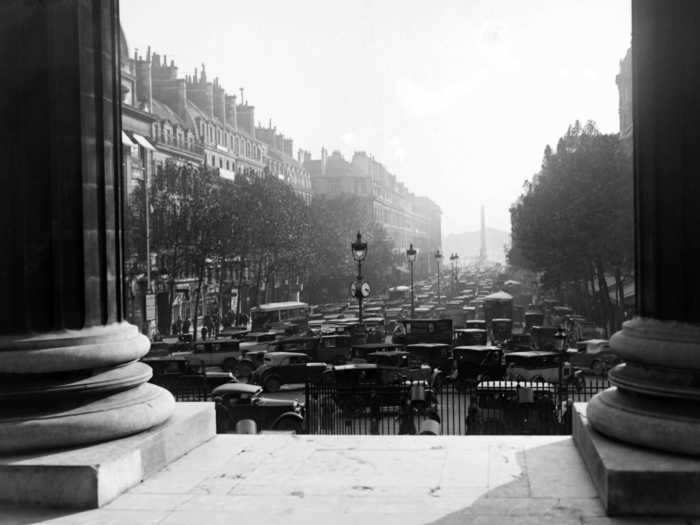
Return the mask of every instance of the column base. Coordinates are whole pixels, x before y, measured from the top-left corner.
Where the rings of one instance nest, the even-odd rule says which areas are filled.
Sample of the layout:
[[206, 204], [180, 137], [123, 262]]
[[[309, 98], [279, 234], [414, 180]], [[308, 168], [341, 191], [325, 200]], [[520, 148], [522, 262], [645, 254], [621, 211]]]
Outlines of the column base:
[[[647, 449], [608, 438], [591, 427], [586, 414], [586, 403], [578, 403], [574, 405], [573, 424], [573, 439], [589, 472], [608, 515], [615, 516], [627, 515], [676, 517], [700, 517], [700, 459]], [[630, 441], [632, 436], [628, 433], [623, 439]], [[640, 425], [637, 418], [635, 432]]]
[[171, 415], [175, 407], [174, 397], [166, 390], [149, 383], [145, 383], [135, 388], [90, 400], [81, 399], [72, 402], [73, 406], [63, 405], [60, 409], [33, 406], [24, 411], [8, 416], [0, 417], [0, 454], [5, 455], [34, 450], [47, 450], [70, 447], [125, 437], [148, 429], [164, 423]]
[[83, 509], [100, 507], [196, 447], [214, 437], [216, 433], [214, 404], [210, 403], [177, 403], [174, 414], [166, 423], [132, 436], [94, 445], [52, 452], [19, 456], [0, 457], [0, 501], [20, 505], [31, 505]]

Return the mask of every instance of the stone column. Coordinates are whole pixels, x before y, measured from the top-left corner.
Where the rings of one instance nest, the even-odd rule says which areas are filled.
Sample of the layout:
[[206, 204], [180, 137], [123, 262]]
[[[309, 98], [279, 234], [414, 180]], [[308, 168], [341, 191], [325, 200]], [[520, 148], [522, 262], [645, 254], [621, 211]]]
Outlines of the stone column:
[[634, 0], [632, 4], [632, 34], [636, 259], [636, 286], [638, 317], [624, 324], [623, 329], [611, 338], [611, 347], [627, 361], [610, 372], [610, 379], [614, 387], [596, 396], [588, 403], [588, 420], [597, 431], [623, 441], [665, 451], [700, 455], [700, 35], [697, 25], [700, 14], [700, 2], [689, 0], [662, 2], [655, 0]]
[[137, 360], [148, 351], [150, 341], [124, 320], [122, 251], [123, 187], [120, 153], [121, 149], [118, 0], [5, 0], [0, 5], [0, 157], [4, 161], [1, 171], [0, 240], [0, 454], [93, 443], [133, 434], [166, 421], [175, 407], [172, 395], [148, 383], [152, 370]]

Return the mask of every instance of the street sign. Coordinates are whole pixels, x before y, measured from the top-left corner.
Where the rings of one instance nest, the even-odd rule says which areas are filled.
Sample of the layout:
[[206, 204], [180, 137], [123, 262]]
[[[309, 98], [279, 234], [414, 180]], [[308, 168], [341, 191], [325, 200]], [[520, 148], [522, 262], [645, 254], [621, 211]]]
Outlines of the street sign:
[[155, 294], [150, 293], [145, 295], [146, 309], [146, 321], [156, 321], [156, 298]]

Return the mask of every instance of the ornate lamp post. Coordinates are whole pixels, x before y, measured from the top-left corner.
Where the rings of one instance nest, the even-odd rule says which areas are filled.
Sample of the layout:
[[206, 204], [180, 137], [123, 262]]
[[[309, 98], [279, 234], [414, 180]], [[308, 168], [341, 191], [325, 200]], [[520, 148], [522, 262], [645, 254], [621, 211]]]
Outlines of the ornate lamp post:
[[451, 266], [452, 272], [452, 295], [454, 296], [456, 293], [456, 284], [457, 276], [456, 278], [457, 262], [459, 258], [458, 253], [452, 253], [450, 257]]
[[438, 306], [441, 302], [440, 289], [440, 264], [442, 260], [443, 256], [439, 249], [437, 249], [434, 256], [436, 261], [437, 267], [437, 286], [438, 302]]
[[554, 334], [556, 349], [559, 354], [558, 384], [559, 404], [560, 408], [563, 398], [563, 366], [565, 355], [567, 335], [566, 331], [561, 325], [555, 334]]
[[410, 247], [406, 250], [406, 254], [409, 265], [410, 271], [410, 290], [411, 312], [411, 319], [415, 318], [414, 317], [414, 263], [416, 259], [417, 251], [413, 247], [411, 242]]
[[351, 284], [351, 295], [355, 296], [358, 300], [359, 312], [358, 311], [359, 322], [362, 323], [362, 304], [364, 298], [369, 296], [370, 292], [369, 284], [362, 281], [362, 272], [361, 270], [362, 262], [365, 258], [367, 253], [367, 243], [362, 241], [362, 237], [360, 232], [358, 232], [356, 240], [351, 245], [352, 255], [358, 266], [358, 272], [356, 280]]

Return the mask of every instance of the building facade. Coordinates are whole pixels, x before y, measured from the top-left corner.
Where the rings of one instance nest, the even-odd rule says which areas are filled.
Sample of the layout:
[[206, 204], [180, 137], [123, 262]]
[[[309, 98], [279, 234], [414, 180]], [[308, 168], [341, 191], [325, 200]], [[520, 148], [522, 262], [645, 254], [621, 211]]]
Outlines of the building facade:
[[620, 139], [626, 152], [631, 155], [633, 147], [632, 141], [633, 133], [632, 100], [632, 64], [631, 47], [627, 52], [625, 56], [620, 62], [620, 71], [616, 77], [616, 83], [618, 88], [619, 98], [619, 127]]

